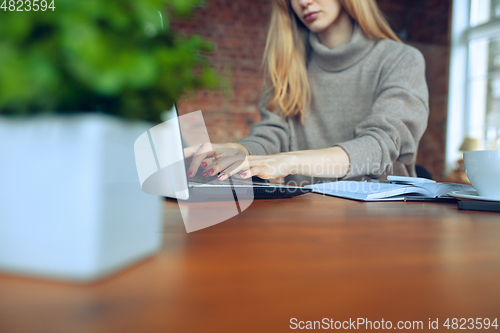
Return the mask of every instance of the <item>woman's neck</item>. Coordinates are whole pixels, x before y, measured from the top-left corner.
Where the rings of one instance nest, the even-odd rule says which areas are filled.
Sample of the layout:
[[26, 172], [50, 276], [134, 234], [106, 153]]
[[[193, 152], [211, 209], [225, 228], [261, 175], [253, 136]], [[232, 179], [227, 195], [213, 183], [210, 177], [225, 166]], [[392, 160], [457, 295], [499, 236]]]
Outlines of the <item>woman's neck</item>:
[[344, 10], [342, 10], [337, 19], [327, 28], [323, 32], [318, 33], [319, 41], [325, 46], [330, 49], [338, 47], [349, 42], [353, 31], [353, 22], [351, 18], [348, 13]]

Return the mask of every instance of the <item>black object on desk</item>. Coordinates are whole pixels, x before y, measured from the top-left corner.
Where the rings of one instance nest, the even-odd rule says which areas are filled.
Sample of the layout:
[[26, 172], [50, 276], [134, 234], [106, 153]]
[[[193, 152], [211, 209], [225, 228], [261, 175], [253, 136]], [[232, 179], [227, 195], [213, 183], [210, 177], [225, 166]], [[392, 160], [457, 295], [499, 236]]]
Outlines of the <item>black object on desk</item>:
[[458, 201], [458, 209], [461, 210], [487, 211], [492, 212], [500, 212], [500, 202], [486, 201]]
[[454, 203], [458, 201], [456, 198], [452, 197], [442, 197], [434, 198], [419, 196], [407, 196], [405, 201], [408, 202], [433, 202], [450, 203]]

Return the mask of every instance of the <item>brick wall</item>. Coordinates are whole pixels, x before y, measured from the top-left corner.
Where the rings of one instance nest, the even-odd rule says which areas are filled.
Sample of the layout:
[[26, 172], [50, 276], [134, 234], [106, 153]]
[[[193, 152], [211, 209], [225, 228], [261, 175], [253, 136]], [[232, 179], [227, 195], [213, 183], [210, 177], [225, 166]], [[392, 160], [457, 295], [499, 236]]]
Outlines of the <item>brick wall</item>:
[[178, 21], [173, 23], [173, 27], [187, 33], [197, 33], [214, 43], [215, 51], [211, 57], [211, 63], [229, 78], [230, 87], [229, 91], [217, 92], [202, 91], [193, 96], [184, 99], [179, 105], [179, 113], [185, 113], [198, 110], [202, 110], [209, 133], [212, 142], [235, 142], [247, 135], [252, 124], [260, 120], [259, 112], [257, 107], [263, 87], [263, 75], [261, 71], [261, 66], [270, 12], [270, 0], [208, 0], [206, 8], [195, 13], [194, 17], [188, 21]]
[[[183, 99], [179, 104], [180, 114], [202, 109], [210, 138], [212, 142], [234, 142], [247, 135], [252, 124], [260, 120], [257, 106], [263, 86], [263, 78], [261, 70], [261, 61], [264, 48], [271, 5], [270, 0], [208, 0], [206, 8], [196, 12], [191, 20], [175, 21], [173, 27], [183, 32], [200, 34], [214, 43], [215, 51], [211, 56], [211, 61], [229, 80], [230, 90], [223, 92], [214, 92], [202, 91]], [[427, 66], [426, 75], [430, 92], [430, 107], [431, 113], [428, 128], [421, 141], [417, 162], [425, 167], [436, 177], [441, 178], [444, 168], [445, 136], [446, 127], [449, 50], [449, 28], [451, 0], [378, 0], [379, 5], [393, 28], [405, 42], [418, 48], [424, 55]]]
[[448, 90], [451, 10], [451, 0], [377, 0], [378, 4], [393, 28], [402, 38], [405, 42], [419, 49], [424, 55], [426, 62], [426, 75], [429, 91], [430, 116], [427, 130], [421, 140], [417, 159], [417, 163], [426, 167], [434, 177], [440, 179], [444, 178], [446, 131]]

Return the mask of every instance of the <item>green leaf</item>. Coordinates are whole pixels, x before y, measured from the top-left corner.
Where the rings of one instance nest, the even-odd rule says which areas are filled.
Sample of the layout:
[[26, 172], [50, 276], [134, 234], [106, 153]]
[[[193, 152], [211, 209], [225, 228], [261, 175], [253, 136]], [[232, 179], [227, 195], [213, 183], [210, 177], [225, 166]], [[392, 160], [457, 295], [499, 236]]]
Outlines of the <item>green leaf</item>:
[[87, 111], [100, 111], [128, 118], [158, 121], [161, 111], [170, 108], [173, 102], [186, 92], [204, 88], [219, 88], [220, 84], [217, 73], [209, 65], [206, 54], [213, 50], [213, 45], [198, 36], [180, 37], [177, 31], [173, 31], [169, 23], [172, 16], [189, 16], [194, 10], [203, 6], [205, 2], [198, 0], [84, 0], [66, 0], [58, 3], [56, 11], [15, 13], [0, 13], [0, 114], [19, 115], [50, 112]]

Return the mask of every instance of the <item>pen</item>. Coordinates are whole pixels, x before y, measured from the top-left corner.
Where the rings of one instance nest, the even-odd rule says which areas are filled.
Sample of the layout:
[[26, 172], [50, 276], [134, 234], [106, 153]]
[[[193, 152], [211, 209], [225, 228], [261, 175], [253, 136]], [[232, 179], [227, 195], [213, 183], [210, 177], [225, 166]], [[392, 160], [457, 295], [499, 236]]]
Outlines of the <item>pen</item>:
[[365, 180], [365, 182], [381, 183], [394, 184], [407, 185], [411, 185], [411, 183], [402, 181], [393, 181], [389, 180], [373, 179], [368, 179], [370, 180]]

